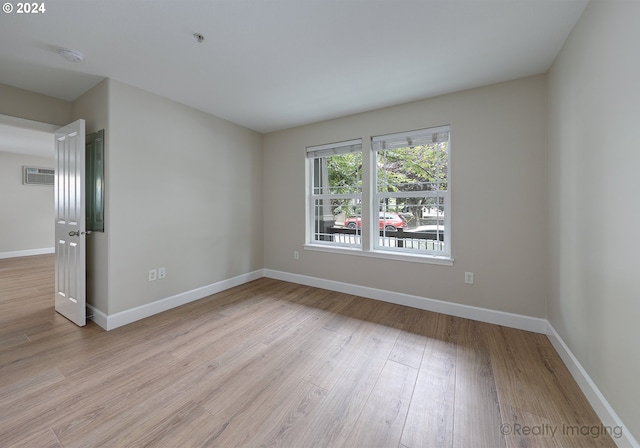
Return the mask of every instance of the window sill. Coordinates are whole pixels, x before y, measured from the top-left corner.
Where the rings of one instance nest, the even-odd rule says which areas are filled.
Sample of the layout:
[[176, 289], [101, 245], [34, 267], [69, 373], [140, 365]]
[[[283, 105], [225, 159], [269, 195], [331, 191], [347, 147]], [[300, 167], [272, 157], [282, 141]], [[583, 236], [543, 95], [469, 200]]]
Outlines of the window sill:
[[317, 244], [305, 244], [303, 249], [315, 251], [360, 256], [399, 261], [403, 261], [437, 265], [448, 266], [453, 266], [454, 262], [453, 258], [448, 257], [424, 255], [400, 253], [396, 252], [376, 250], [377, 251], [365, 251], [359, 248], [339, 247]]

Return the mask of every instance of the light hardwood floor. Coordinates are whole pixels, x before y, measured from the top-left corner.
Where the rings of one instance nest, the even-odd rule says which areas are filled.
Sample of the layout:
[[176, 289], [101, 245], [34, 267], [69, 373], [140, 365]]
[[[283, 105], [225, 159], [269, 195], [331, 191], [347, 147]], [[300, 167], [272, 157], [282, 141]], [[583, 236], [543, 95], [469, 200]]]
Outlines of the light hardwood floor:
[[459, 447], [463, 448], [616, 446], [545, 336], [265, 278], [106, 333], [92, 322], [80, 329], [53, 311], [53, 257], [47, 255], [0, 260], [0, 447], [261, 447]]

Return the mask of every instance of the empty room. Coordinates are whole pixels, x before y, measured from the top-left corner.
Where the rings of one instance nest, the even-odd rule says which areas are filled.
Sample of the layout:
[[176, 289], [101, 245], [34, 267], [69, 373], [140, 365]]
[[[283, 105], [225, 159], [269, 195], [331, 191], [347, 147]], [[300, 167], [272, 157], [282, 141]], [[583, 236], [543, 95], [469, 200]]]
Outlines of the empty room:
[[105, 1], [60, 0], [30, 3], [4, 2], [0, 22], [0, 444], [4, 447], [527, 447], [639, 447], [640, 433], [640, 288], [632, 282], [638, 265], [640, 102], [640, 2], [633, 0], [205, 0]]

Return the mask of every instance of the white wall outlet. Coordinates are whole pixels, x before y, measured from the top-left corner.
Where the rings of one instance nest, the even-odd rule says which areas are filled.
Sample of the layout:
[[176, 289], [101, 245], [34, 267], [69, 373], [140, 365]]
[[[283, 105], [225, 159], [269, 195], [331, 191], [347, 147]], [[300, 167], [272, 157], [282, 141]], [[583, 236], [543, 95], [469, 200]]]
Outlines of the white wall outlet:
[[166, 269], [165, 267], [161, 267], [159, 268], [158, 269], [158, 279], [164, 279], [166, 276]]
[[293, 255], [295, 260], [299, 260], [300, 257], [299, 252], [300, 251], [294, 251]]
[[472, 272], [465, 272], [465, 275], [464, 280], [465, 284], [473, 284], [474, 282], [474, 273]]
[[153, 281], [157, 280], [157, 270], [155, 269], [151, 269], [148, 273], [148, 281]]

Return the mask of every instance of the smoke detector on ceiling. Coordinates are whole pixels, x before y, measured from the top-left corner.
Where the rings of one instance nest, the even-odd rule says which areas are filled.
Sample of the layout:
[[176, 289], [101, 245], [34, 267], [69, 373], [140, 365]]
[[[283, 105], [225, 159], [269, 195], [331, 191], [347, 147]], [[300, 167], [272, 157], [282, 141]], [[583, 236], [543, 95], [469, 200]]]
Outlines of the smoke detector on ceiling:
[[62, 57], [68, 61], [73, 62], [82, 62], [84, 59], [84, 55], [80, 52], [76, 50], [70, 49], [60, 49], [58, 52]]

